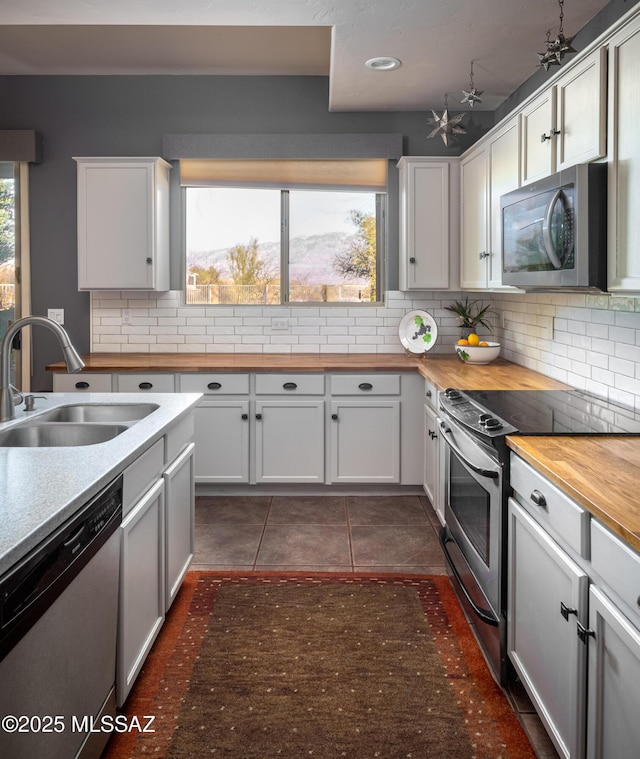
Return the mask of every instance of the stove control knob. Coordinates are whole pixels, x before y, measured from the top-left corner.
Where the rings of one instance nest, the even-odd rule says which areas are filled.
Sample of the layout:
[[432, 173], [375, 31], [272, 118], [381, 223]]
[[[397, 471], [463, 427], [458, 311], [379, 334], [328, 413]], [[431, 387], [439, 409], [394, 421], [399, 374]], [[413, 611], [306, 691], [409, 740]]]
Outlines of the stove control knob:
[[481, 413], [479, 417], [479, 422], [482, 424], [486, 423], [488, 420], [493, 419], [491, 415], [487, 413]]
[[445, 391], [445, 395], [448, 399], [453, 400], [457, 400], [461, 398], [461, 394], [458, 390], [451, 388], [450, 388]]
[[484, 423], [485, 428], [488, 430], [499, 430], [503, 426], [501, 421], [496, 418], [488, 418]]

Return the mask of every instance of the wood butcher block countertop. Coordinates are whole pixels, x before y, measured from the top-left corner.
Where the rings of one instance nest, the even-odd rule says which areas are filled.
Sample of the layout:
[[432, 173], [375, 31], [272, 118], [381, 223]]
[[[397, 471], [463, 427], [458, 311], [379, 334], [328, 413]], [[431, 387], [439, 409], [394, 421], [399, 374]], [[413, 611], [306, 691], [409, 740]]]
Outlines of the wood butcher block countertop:
[[[500, 358], [488, 365], [483, 366], [464, 364], [454, 355], [438, 354], [421, 358], [401, 354], [161, 354], [95, 353], [83, 356], [85, 371], [106, 373], [147, 372], [418, 372], [440, 391], [452, 386], [459, 389], [524, 390], [544, 390], [563, 389], [569, 387], [534, 371]], [[512, 449], [633, 547], [640, 552], [640, 499], [638, 495], [638, 473], [640, 469], [640, 437], [533, 437], [511, 436], [506, 440]], [[52, 371], [67, 371], [63, 361], [46, 367]]]

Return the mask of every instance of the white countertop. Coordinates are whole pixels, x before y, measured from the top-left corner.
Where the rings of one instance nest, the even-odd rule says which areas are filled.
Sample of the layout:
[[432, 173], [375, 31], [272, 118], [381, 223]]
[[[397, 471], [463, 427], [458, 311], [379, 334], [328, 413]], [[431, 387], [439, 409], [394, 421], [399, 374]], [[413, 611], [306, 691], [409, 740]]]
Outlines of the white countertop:
[[0, 447], [0, 574], [5, 572], [65, 521], [130, 464], [151, 444], [161, 437], [174, 421], [198, 403], [201, 394], [177, 393], [156, 394], [122, 393], [48, 393], [44, 400], [36, 399], [36, 411], [25, 412], [23, 404], [16, 409], [16, 419], [0, 424], [0, 432], [27, 420], [35, 420], [39, 414], [60, 406], [91, 403], [151, 403], [158, 404], [159, 408], [111, 440], [99, 444], [84, 446], [40, 448], [28, 447]]

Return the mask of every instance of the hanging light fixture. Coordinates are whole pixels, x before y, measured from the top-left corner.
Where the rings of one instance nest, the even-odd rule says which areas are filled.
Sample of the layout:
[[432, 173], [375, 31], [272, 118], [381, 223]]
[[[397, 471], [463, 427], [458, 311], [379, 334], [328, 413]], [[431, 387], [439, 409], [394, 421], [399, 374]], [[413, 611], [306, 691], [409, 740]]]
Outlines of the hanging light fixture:
[[481, 103], [482, 101], [480, 96], [483, 94], [483, 91], [478, 91], [474, 85], [473, 60], [471, 61], [469, 90], [462, 90], [464, 97], [461, 102], [462, 104], [467, 103], [472, 109], [476, 102]]
[[572, 47], [573, 37], [565, 37], [563, 30], [564, 11], [563, 13], [564, 0], [558, 0], [560, 11], [560, 17], [559, 30], [556, 37], [552, 42], [550, 38], [551, 30], [547, 30], [546, 52], [537, 54], [539, 61], [538, 66], [548, 70], [550, 66], [560, 66], [565, 55], [578, 52]]
[[433, 118], [428, 118], [428, 123], [436, 126], [428, 136], [428, 138], [432, 138], [439, 134], [446, 146], [456, 141], [455, 135], [460, 134], [466, 134], [466, 130], [458, 125], [463, 118], [465, 114], [459, 114], [450, 118], [448, 112], [448, 93], [445, 93], [445, 106], [442, 113], [439, 117], [435, 110], [432, 110]]

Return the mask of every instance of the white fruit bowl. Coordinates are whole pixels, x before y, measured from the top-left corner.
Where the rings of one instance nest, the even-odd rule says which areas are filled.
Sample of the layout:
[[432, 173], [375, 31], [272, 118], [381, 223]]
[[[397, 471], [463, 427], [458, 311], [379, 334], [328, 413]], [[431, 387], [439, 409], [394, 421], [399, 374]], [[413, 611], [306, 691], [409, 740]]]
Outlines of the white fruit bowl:
[[456, 344], [454, 347], [459, 358], [465, 363], [476, 365], [480, 365], [489, 364], [499, 356], [501, 346], [499, 343], [489, 342], [487, 346], [466, 346]]

